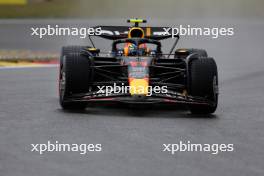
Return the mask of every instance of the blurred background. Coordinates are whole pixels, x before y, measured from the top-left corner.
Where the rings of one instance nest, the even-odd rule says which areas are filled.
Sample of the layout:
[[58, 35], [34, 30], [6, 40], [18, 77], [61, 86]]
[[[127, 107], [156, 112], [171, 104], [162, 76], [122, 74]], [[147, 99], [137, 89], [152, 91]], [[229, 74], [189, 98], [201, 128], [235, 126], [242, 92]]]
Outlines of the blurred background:
[[264, 1], [260, 0], [223, 0], [219, 1], [205, 0], [162, 0], [164, 1], [156, 0], [113, 0], [64, 0], [0, 0], [1, 7], [0, 8], [0, 17], [3, 18], [86, 18], [101, 18], [105, 19], [114, 18], [129, 18], [134, 16], [138, 16], [142, 18], [174, 19], [179, 18], [203, 18], [207, 19], [216, 18], [229, 18], [252, 19], [258, 18], [259, 19], [263, 19], [264, 15], [263, 7]]
[[[262, 46], [263, 42], [264, 10], [263, 12], [264, 0], [223, 0], [219, 1], [205, 0], [134, 0], [69, 0], [0, 0], [0, 59], [28, 58], [58, 58], [61, 47], [67, 45], [90, 45], [88, 38], [80, 39], [79, 37], [59, 36], [50, 36], [40, 39], [36, 36], [31, 36], [31, 27], [46, 27], [48, 24], [53, 25], [57, 24], [61, 27], [91, 27], [97, 25], [126, 25], [126, 19], [135, 17], [147, 19], [150, 26], [169, 26], [190, 25], [193, 27], [234, 27], [234, 36], [226, 36], [215, 39], [211, 37], [199, 36], [182, 36], [180, 41], [177, 47], [200, 48], [206, 48], [210, 56], [215, 56], [218, 63], [223, 70], [223, 74], [232, 71], [232, 75], [238, 63], [247, 63], [240, 66], [246, 68], [250, 67], [252, 62], [248, 62], [248, 58], [252, 58], [252, 54], [248, 52], [249, 48], [254, 47], [255, 62], [262, 60], [263, 52]], [[103, 51], [108, 51], [112, 41], [106, 41], [96, 37], [95, 44]], [[172, 44], [173, 40], [164, 41], [163, 50], [167, 53]], [[230, 59], [235, 65], [226, 64]], [[252, 68], [257, 68], [253, 64]], [[231, 58], [235, 54], [236, 56]]]

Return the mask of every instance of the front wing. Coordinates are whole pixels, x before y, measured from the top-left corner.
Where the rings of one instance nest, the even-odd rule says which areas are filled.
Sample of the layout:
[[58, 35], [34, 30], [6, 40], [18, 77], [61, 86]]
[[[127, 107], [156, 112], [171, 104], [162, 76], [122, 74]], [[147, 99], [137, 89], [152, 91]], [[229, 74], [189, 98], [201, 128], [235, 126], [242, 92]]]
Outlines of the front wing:
[[215, 106], [214, 102], [203, 97], [195, 97], [174, 92], [169, 92], [165, 94], [153, 94], [150, 96], [139, 96], [141, 95], [132, 96], [129, 94], [111, 94], [107, 95], [104, 93], [91, 92], [91, 93], [76, 94], [69, 96], [66, 100], [66, 101], [73, 102], [77, 102], [98, 103], [102, 102], [117, 103], [122, 103], [139, 104], [137, 103], [146, 104], [164, 103], [177, 104], [190, 104]]

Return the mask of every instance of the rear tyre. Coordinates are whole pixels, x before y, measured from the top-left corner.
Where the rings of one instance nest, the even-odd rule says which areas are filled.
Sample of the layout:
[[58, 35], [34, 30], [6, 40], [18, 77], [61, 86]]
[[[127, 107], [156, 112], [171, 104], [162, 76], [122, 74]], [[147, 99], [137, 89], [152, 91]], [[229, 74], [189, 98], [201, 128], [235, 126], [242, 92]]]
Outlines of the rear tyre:
[[192, 96], [204, 97], [205, 98], [214, 103], [212, 104], [214, 105], [190, 105], [189, 107], [190, 111], [194, 114], [207, 114], [214, 113], [217, 107], [218, 99], [218, 79], [217, 66], [213, 58], [199, 58], [201, 59], [196, 59], [192, 61], [191, 60], [189, 72], [190, 70], [189, 77], [190, 75], [189, 84], [189, 94]]
[[90, 59], [85, 56], [81, 55], [81, 53], [80, 48], [73, 51], [73, 50], [69, 53], [61, 57], [60, 71], [59, 80], [59, 90], [60, 104], [63, 109], [85, 109], [86, 105], [86, 103], [84, 102], [80, 102], [70, 101], [69, 97], [74, 94], [89, 92], [89, 87], [88, 82], [91, 80], [90, 75]]
[[189, 55], [193, 54], [197, 54], [197, 57], [208, 57], [208, 55], [206, 51], [207, 50], [199, 49], [189, 48], [191, 49], [177, 49], [175, 52], [175, 58], [179, 58], [186, 59]]
[[202, 49], [190, 49], [190, 53], [193, 54], [193, 53], [197, 53], [199, 57], [208, 57], [208, 55], [206, 51]]

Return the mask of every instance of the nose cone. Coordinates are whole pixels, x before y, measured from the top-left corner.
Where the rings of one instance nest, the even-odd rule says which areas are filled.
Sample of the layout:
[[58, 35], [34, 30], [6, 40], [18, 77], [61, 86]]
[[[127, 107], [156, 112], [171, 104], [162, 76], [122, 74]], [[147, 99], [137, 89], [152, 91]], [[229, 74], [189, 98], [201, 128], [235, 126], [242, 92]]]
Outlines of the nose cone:
[[149, 84], [149, 79], [147, 78], [142, 79], [138, 79], [130, 78], [129, 81], [130, 90], [130, 94], [133, 96], [138, 96], [136, 95], [142, 96], [146, 96], [148, 94]]
[[130, 57], [128, 61], [127, 59], [128, 71], [128, 79], [130, 88], [129, 91], [132, 96], [138, 96], [136, 95], [143, 96], [143, 97], [148, 95], [149, 91], [149, 65], [151, 64], [152, 58], [150, 57]]

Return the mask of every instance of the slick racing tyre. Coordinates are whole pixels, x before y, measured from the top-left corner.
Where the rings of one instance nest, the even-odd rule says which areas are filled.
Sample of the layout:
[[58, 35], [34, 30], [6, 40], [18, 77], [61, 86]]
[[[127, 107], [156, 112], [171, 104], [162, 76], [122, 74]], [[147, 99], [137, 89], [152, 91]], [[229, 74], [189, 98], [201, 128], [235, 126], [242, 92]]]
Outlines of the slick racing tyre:
[[193, 54], [197, 54], [197, 57], [201, 57], [200, 58], [204, 57], [208, 57], [207, 52], [205, 50], [201, 49], [196, 49], [193, 48], [189, 49], [177, 49], [175, 52], [174, 58], [175, 56], [175, 58], [179, 58], [186, 59], [189, 55]]
[[89, 92], [89, 88], [90, 88], [89, 84], [88, 84], [91, 79], [90, 76], [91, 76], [90, 61], [88, 57], [81, 55], [81, 48], [79, 47], [67, 54], [62, 57], [62, 60], [60, 65], [59, 82], [59, 90], [60, 104], [63, 109], [85, 109], [87, 103], [83, 102], [79, 102], [71, 101], [67, 98], [74, 94]]
[[197, 53], [198, 55], [198, 57], [208, 57], [208, 56], [206, 51], [202, 49], [190, 49], [190, 54]]
[[192, 96], [200, 97], [205, 98], [213, 103], [211, 104], [213, 105], [198, 105], [194, 104], [189, 106], [190, 110], [193, 114], [207, 114], [214, 113], [217, 107], [218, 99], [218, 79], [217, 66], [213, 58], [201, 58], [193, 60], [190, 64], [189, 73], [189, 94]]

